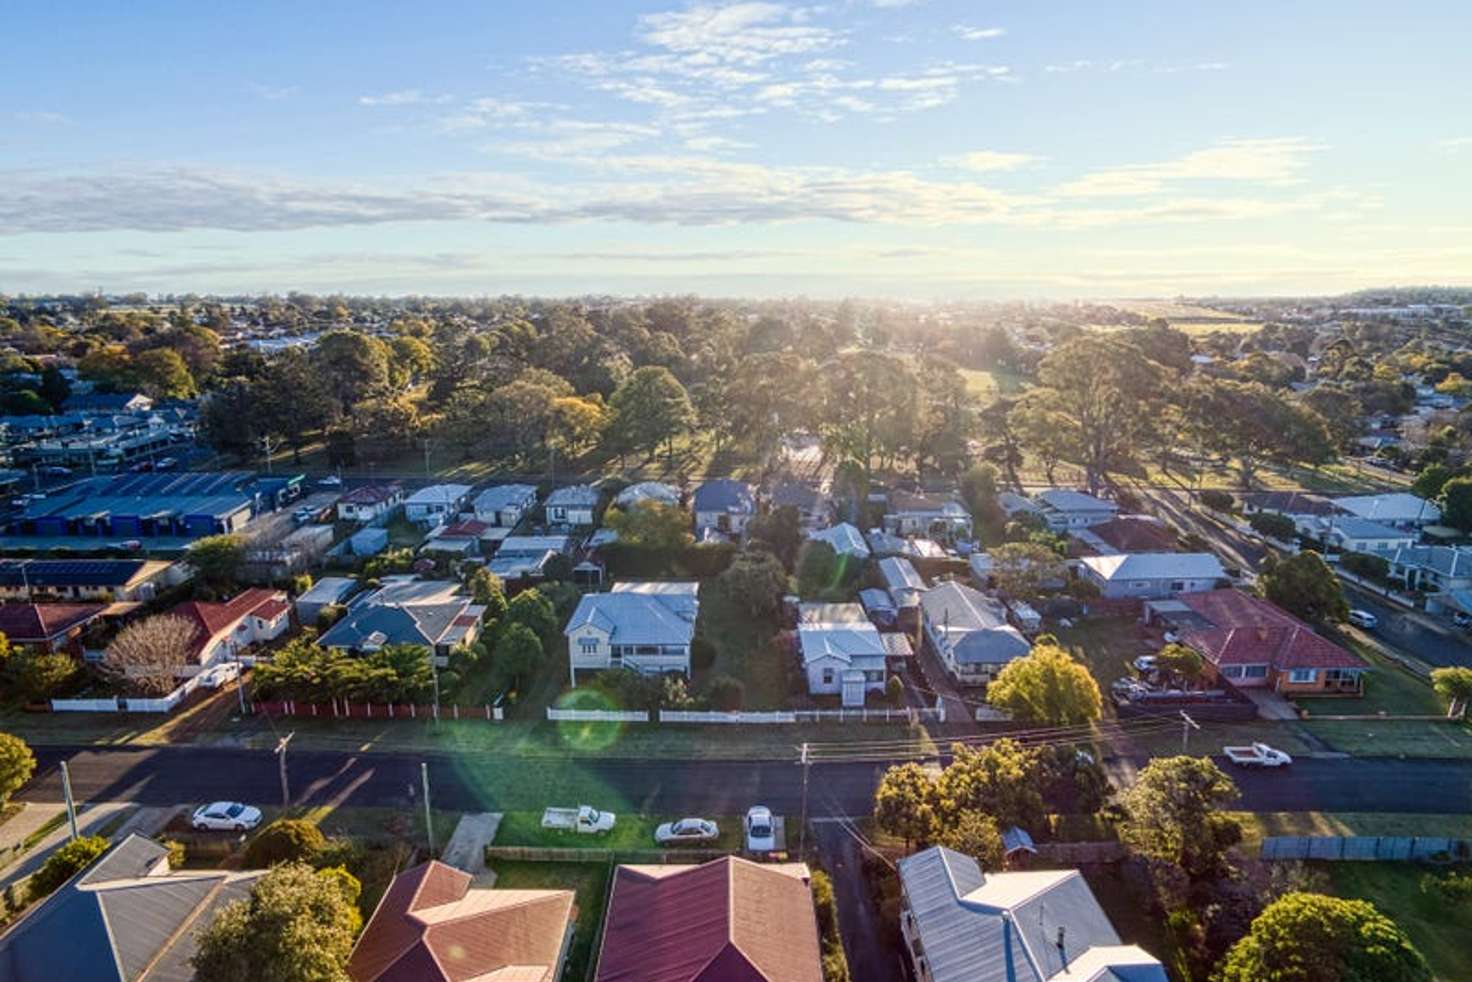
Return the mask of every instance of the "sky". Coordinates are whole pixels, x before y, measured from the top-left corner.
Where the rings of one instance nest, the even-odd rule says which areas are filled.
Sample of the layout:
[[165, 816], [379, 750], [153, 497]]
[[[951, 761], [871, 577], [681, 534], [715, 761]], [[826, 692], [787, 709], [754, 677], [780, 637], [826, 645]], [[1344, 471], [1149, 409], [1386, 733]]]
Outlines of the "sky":
[[891, 296], [920, 299], [1010, 299], [1330, 293], [1391, 285], [1472, 283], [1472, 4], [1451, 0], [1390, 5], [1353, 0], [1231, 3], [837, 0], [822, 4], [603, 0], [237, 3], [8, 0], [0, 65], [0, 292], [330, 292], [439, 295], [696, 293], [725, 296]]

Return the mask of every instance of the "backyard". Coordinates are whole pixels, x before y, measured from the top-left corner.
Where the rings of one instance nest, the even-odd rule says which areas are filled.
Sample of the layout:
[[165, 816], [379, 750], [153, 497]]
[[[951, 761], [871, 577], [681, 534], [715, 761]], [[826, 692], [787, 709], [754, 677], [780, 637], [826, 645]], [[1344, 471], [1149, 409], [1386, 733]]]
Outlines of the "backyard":
[[791, 704], [788, 683], [790, 665], [795, 656], [772, 643], [776, 633], [774, 624], [750, 617], [716, 582], [707, 581], [701, 587], [699, 635], [707, 639], [716, 649], [713, 664], [707, 669], [695, 668], [692, 690], [698, 693], [711, 678], [722, 675], [733, 677], [742, 683], [745, 691], [744, 708], [754, 710], [790, 708]]
[[570, 982], [581, 982], [590, 976], [596, 956], [596, 948], [607, 902], [612, 866], [604, 863], [561, 863], [494, 860], [487, 865], [496, 873], [496, 888], [521, 890], [542, 889], [572, 889], [576, 895], [576, 926], [562, 978]]
[[1403, 929], [1426, 958], [1437, 978], [1443, 982], [1458, 982], [1472, 977], [1472, 955], [1466, 942], [1472, 937], [1472, 904], [1450, 905], [1437, 895], [1422, 890], [1422, 879], [1429, 873], [1447, 870], [1409, 863], [1341, 862], [1313, 864], [1329, 876], [1332, 891], [1338, 896], [1368, 900]]

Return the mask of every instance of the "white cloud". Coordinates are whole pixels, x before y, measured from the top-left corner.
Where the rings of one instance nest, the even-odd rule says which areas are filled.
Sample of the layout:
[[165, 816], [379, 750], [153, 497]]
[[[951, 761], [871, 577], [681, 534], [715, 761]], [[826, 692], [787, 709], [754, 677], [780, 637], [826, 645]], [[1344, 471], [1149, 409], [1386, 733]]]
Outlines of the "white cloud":
[[1463, 136], [1438, 140], [1436, 144], [1438, 148], [1446, 150], [1455, 151], [1467, 148], [1472, 148], [1472, 136]]
[[994, 39], [1002, 36], [1006, 33], [1004, 28], [998, 27], [988, 27], [982, 28], [961, 24], [954, 24], [951, 29], [954, 34], [963, 40], [972, 41], [977, 41]]
[[943, 162], [978, 172], [991, 172], [1012, 171], [1043, 159], [1036, 155], [1024, 153], [991, 151], [976, 151], [956, 156], [943, 158]]
[[455, 133], [520, 124], [554, 112], [568, 110], [568, 106], [557, 103], [509, 100], [492, 97], [483, 97], [472, 100], [456, 112], [439, 118], [434, 125], [443, 133]]
[[642, 15], [639, 19], [640, 37], [649, 44], [682, 55], [695, 56], [710, 64], [732, 63], [748, 65], [760, 63], [780, 56], [824, 51], [841, 45], [844, 38], [836, 31], [812, 22], [813, 12], [810, 8], [786, 7], [772, 2], [740, 2], [726, 5], [699, 4], [680, 10]]
[[924, 0], [868, 0], [871, 6], [882, 9], [894, 9], [914, 6], [926, 1]]
[[434, 95], [425, 93], [419, 89], [406, 89], [375, 95], [363, 95], [357, 100], [360, 105], [372, 107], [390, 107], [429, 104], [444, 104], [453, 101], [453, 97], [445, 94]]
[[1219, 181], [1282, 185], [1299, 181], [1311, 155], [1325, 148], [1302, 138], [1226, 140], [1206, 149], [1194, 151], [1173, 160], [1150, 164], [1129, 165], [1096, 171], [1057, 187], [1056, 193], [1065, 197], [1127, 197], [1159, 194], [1179, 181]]
[[249, 89], [258, 96], [269, 101], [281, 101], [289, 98], [299, 92], [296, 86], [274, 86], [256, 82], [249, 83]]
[[694, 137], [689, 138], [683, 141], [683, 146], [687, 149], [698, 152], [717, 152], [753, 148], [755, 144], [731, 138], [711, 135]]

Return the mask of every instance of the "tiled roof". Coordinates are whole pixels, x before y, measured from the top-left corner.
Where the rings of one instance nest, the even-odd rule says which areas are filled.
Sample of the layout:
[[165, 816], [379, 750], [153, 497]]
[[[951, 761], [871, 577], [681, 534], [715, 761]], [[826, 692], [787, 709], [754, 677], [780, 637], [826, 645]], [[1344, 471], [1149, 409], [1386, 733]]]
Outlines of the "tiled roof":
[[359, 504], [376, 504], [392, 500], [397, 495], [402, 493], [401, 485], [396, 484], [377, 484], [361, 486], [346, 493], [340, 498], [338, 503]]
[[[245, 590], [224, 603], [191, 601], [177, 605], [168, 612], [171, 616], [180, 617], [194, 624], [198, 629], [193, 642], [193, 654], [196, 658], [205, 651], [211, 639], [232, 630], [244, 618], [256, 613], [269, 621], [286, 608], [285, 595], [280, 591], [257, 587]], [[265, 610], [276, 610], [276, 614], [266, 614]]]
[[53, 603], [55, 604], [0, 604], [0, 633], [13, 642], [23, 644], [42, 643], [64, 634], [76, 626], [88, 623], [106, 609], [103, 605]]
[[1160, 520], [1152, 516], [1136, 515], [1123, 515], [1091, 527], [1089, 531], [1112, 547], [1122, 552], [1162, 552], [1174, 550], [1176, 543], [1176, 534]]
[[599, 982], [822, 982], [816, 920], [804, 868], [761, 865], [735, 857], [725, 857], [697, 866], [620, 866], [615, 873], [596, 976]]
[[348, 973], [355, 982], [460, 982], [505, 979], [509, 982], [550, 982], [559, 976], [564, 939], [574, 914], [574, 894], [567, 890], [508, 890], [472, 888], [470, 875], [432, 860], [395, 877], [359, 939], [348, 965]]
[[1216, 665], [1266, 664], [1281, 672], [1296, 668], [1331, 668], [1368, 669], [1364, 661], [1346, 649], [1313, 632], [1306, 624], [1269, 602], [1233, 589], [1181, 594], [1179, 600], [1211, 623], [1212, 627], [1192, 629], [1184, 633], [1183, 640]]

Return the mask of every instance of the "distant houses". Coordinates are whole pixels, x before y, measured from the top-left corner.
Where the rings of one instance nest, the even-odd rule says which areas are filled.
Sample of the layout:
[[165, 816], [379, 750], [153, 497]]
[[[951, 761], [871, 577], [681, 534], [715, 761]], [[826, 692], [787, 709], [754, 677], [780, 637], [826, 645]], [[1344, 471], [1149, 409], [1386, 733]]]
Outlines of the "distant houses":
[[1216, 555], [1204, 553], [1146, 552], [1083, 557], [1079, 562], [1083, 578], [1098, 587], [1102, 596], [1109, 599], [1153, 599], [1174, 596], [1182, 593], [1212, 590], [1225, 583], [1226, 574]]

